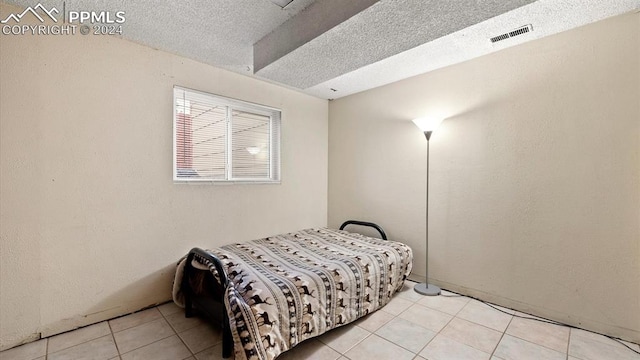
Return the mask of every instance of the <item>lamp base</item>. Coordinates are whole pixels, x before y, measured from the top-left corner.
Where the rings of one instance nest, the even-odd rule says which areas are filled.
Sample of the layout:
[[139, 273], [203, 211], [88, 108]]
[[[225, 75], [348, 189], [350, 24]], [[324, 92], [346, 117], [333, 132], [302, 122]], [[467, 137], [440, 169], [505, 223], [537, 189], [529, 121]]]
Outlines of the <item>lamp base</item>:
[[418, 293], [429, 296], [435, 296], [440, 295], [441, 291], [442, 290], [438, 287], [434, 285], [425, 283], [421, 283], [414, 286], [414, 290]]

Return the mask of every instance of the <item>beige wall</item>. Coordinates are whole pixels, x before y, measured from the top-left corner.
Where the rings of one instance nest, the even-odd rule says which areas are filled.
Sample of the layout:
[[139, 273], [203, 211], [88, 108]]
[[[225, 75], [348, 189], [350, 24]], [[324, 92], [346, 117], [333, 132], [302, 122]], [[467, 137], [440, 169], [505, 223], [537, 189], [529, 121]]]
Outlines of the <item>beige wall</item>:
[[640, 31], [640, 13], [628, 14], [331, 102], [329, 108], [329, 226], [337, 226], [343, 218], [360, 218], [381, 223], [391, 238], [408, 243], [415, 250], [415, 279], [425, 279], [425, 200], [426, 140], [410, 120], [419, 116], [438, 115], [447, 118], [431, 139], [429, 268], [432, 283], [537, 315], [640, 342]]
[[[174, 263], [193, 246], [209, 247], [327, 223], [327, 101], [326, 101], [109, 36], [0, 36], [0, 350], [33, 339], [134, 311], [146, 306], [169, 300]], [[282, 185], [179, 185], [172, 182], [172, 88], [174, 84], [282, 109]], [[0, 13], [14, 12], [18, 9], [0, 4]]]

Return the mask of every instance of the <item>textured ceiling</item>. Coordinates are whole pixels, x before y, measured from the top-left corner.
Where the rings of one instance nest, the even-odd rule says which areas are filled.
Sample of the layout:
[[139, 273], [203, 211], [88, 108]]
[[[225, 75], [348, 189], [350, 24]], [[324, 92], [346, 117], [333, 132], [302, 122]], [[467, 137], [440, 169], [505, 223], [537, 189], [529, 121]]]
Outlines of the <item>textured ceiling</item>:
[[23, 7], [34, 6], [39, 2], [48, 8], [55, 7], [62, 11], [63, 1], [67, 10], [100, 11], [125, 11], [126, 20], [123, 26], [123, 38], [145, 45], [183, 56], [229, 70], [252, 75], [253, 52], [252, 45], [314, 1], [315, 0], [295, 0], [283, 9], [269, 0], [185, 0], [175, 1], [139, 0], [0, 0]]
[[[310, 87], [423, 44], [532, 2], [534, 0], [461, 0], [453, 1], [431, 0], [395, 0], [378, 2], [351, 18], [334, 27], [257, 72], [261, 76], [302, 89]], [[323, 22], [322, 18], [311, 18], [298, 26], [304, 28], [315, 22]], [[315, 2], [309, 9], [334, 5], [324, 2]], [[299, 28], [293, 28], [288, 31], [300, 32]], [[296, 18], [304, 16], [302, 12]]]
[[[465, 61], [500, 50], [561, 32], [631, 11], [640, 11], [640, 0], [609, 0], [603, 1], [583, 0], [539, 0], [532, 3], [426, 43], [380, 61], [365, 66], [305, 89], [305, 93], [324, 98], [338, 98], [428, 72], [440, 68]], [[532, 32], [492, 44], [488, 39], [531, 23], [533, 28]]]
[[[351, 0], [295, 0], [283, 8], [268, 0], [193, 0], [160, 2], [147, 0], [0, 0], [25, 7], [42, 3], [45, 7], [62, 9], [63, 1], [67, 10], [102, 11], [126, 11], [126, 21], [123, 25], [123, 38], [145, 45], [190, 58], [218, 67], [284, 85], [321, 98], [338, 98], [463, 61], [640, 8], [640, 0]], [[488, 39], [527, 24], [533, 25], [533, 32], [493, 44]], [[254, 74], [254, 59], [259, 70]]]

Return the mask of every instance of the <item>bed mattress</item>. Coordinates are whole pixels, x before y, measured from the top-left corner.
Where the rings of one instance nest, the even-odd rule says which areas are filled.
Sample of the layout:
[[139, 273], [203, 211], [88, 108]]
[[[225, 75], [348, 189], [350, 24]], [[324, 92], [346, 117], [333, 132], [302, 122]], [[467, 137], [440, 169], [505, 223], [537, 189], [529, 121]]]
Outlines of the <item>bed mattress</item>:
[[[224, 300], [234, 341], [235, 359], [272, 359], [301, 342], [324, 333], [329, 330], [351, 322], [376, 310], [388, 303], [395, 292], [402, 288], [404, 281], [412, 270], [412, 249], [403, 243], [372, 238], [358, 234], [324, 228], [317, 228], [240, 243], [232, 244], [207, 251], [222, 260], [230, 282], [224, 293]], [[185, 259], [179, 264], [174, 285], [174, 300], [181, 305], [180, 287], [182, 271]], [[213, 266], [209, 271], [217, 275]]]

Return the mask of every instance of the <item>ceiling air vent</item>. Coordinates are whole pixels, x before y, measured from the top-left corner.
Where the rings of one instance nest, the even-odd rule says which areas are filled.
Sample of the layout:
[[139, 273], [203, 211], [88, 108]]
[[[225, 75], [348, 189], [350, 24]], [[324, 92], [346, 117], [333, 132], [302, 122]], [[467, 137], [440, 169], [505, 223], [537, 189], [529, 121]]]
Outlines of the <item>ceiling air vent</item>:
[[508, 39], [509, 38], [524, 34], [533, 31], [533, 28], [531, 24], [528, 24], [506, 33], [490, 38], [490, 41], [493, 43]]

